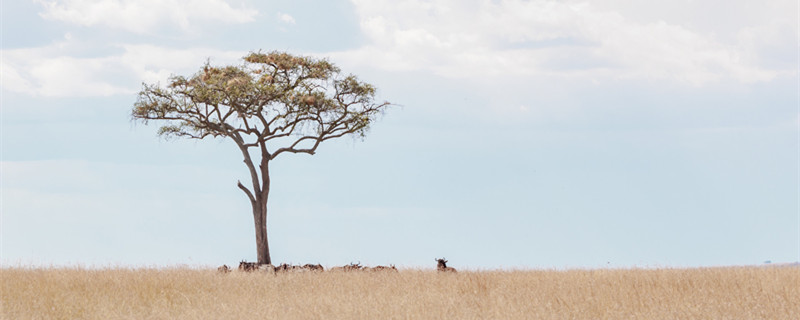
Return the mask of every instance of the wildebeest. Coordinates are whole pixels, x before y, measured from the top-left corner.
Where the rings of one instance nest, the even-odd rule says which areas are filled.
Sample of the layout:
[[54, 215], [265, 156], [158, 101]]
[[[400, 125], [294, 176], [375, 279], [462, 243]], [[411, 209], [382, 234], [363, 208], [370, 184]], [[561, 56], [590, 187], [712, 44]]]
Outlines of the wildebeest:
[[242, 271], [249, 272], [258, 270], [258, 263], [252, 262], [241, 261], [239, 267], [238, 266], [239, 271]]
[[360, 265], [360, 261], [359, 263], [351, 263], [350, 265], [344, 266], [344, 271], [358, 271], [362, 269], [364, 267]]
[[386, 271], [394, 272], [398, 272], [397, 268], [393, 265], [387, 266], [379, 266], [381, 265], [374, 267], [370, 268], [368, 267], [364, 267], [364, 270], [367, 271], [379, 272]]
[[330, 270], [332, 271], [348, 271], [346, 272], [353, 271], [357, 271], [362, 270], [363, 267], [361, 266], [359, 261], [359, 263], [352, 263], [348, 265], [340, 267], [335, 267]]
[[258, 266], [258, 270], [260, 270], [269, 273], [275, 273], [275, 267], [271, 264], [263, 264]]
[[303, 268], [312, 271], [320, 271], [320, 272], [324, 271], [324, 267], [320, 264], [315, 264], [317, 265], [311, 264], [307, 264], [303, 266]]
[[223, 273], [227, 273], [231, 272], [231, 269], [227, 265], [223, 265], [217, 268], [218, 272]]
[[316, 271], [320, 271], [318, 272], [324, 271], [324, 267], [320, 264], [313, 264], [297, 265], [293, 265], [284, 263], [274, 268], [276, 272], [301, 272]]
[[457, 272], [456, 269], [455, 269], [451, 267], [447, 267], [446, 264], [448, 262], [444, 257], [440, 259], [436, 259], [434, 260], [438, 262], [437, 269], [438, 271], [443, 272], [451, 272], [455, 273]]
[[289, 264], [283, 263], [274, 268], [276, 272], [287, 272], [291, 271], [295, 269], [295, 266], [293, 266]]

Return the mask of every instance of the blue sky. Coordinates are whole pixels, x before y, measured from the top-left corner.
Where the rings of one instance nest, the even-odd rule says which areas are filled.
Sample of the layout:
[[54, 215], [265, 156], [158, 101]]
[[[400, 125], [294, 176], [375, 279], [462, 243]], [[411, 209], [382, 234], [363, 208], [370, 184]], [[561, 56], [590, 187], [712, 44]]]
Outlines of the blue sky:
[[315, 156], [294, 155], [277, 159], [273, 165], [268, 228], [273, 262], [340, 264], [355, 262], [433, 268], [434, 258], [445, 256], [455, 268], [540, 268], [746, 265], [800, 260], [800, 211], [798, 204], [798, 9], [796, 1], [578, 1], [376, 0], [296, 1], [24, 0], [2, 2], [2, 137], [0, 254], [3, 265], [220, 265], [255, 259], [253, 220], [247, 199], [235, 182], [249, 177], [234, 144], [224, 140], [163, 140], [156, 135], [157, 125], [132, 124], [129, 114], [142, 83], [162, 82], [171, 74], [191, 75], [208, 59], [215, 65], [232, 64], [251, 50], [279, 50], [325, 58], [378, 87], [378, 98], [396, 103], [362, 140], [346, 138], [324, 144]]

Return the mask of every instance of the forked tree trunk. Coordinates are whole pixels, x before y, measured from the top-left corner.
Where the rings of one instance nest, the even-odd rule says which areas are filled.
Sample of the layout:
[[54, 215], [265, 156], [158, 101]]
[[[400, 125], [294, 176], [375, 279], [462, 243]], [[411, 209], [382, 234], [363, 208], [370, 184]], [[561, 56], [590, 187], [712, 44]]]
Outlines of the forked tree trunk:
[[251, 191], [239, 181], [238, 186], [249, 198], [252, 208], [256, 238], [257, 258], [258, 264], [271, 264], [271, 259], [269, 251], [267, 232], [267, 204], [270, 187], [269, 166], [269, 159], [270, 155], [266, 152], [266, 148], [262, 144], [262, 160], [259, 166], [261, 179], [259, 179], [259, 174], [245, 145], [241, 137], [237, 135], [233, 137], [242, 152], [244, 157], [244, 161], [250, 172], [253, 191]]

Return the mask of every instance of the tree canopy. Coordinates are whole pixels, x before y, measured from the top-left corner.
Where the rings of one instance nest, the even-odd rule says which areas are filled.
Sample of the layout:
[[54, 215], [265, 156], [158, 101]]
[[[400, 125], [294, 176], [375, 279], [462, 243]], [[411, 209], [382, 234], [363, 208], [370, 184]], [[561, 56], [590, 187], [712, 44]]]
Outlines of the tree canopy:
[[172, 76], [166, 87], [145, 84], [133, 108], [133, 118], [144, 120], [168, 120], [159, 130], [160, 135], [200, 139], [210, 136], [226, 136], [246, 147], [265, 146], [274, 142], [274, 149], [267, 148], [265, 154], [270, 160], [284, 152], [313, 154], [320, 142], [350, 134], [364, 135], [372, 121], [388, 106], [388, 102], [378, 103], [374, 101], [375, 89], [372, 85], [359, 81], [355, 75], [340, 76], [340, 69], [326, 60], [294, 56], [283, 52], [254, 53], [244, 56], [244, 64], [237, 66], [215, 67], [208, 63], [197, 73], [190, 77]]

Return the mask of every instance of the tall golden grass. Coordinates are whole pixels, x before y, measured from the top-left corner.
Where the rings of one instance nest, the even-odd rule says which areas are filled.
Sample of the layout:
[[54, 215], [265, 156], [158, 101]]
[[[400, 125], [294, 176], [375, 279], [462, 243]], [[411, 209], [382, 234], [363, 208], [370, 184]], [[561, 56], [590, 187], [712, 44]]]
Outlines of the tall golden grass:
[[202, 270], [183, 268], [143, 269], [19, 268], [0, 268], [2, 319], [800, 319], [800, 267], [734, 267], [724, 268], [537, 271], [486, 271], [446, 274], [425, 270], [402, 270], [398, 273], [332, 272], [275, 274], [234, 272], [222, 275], [215, 270]]

